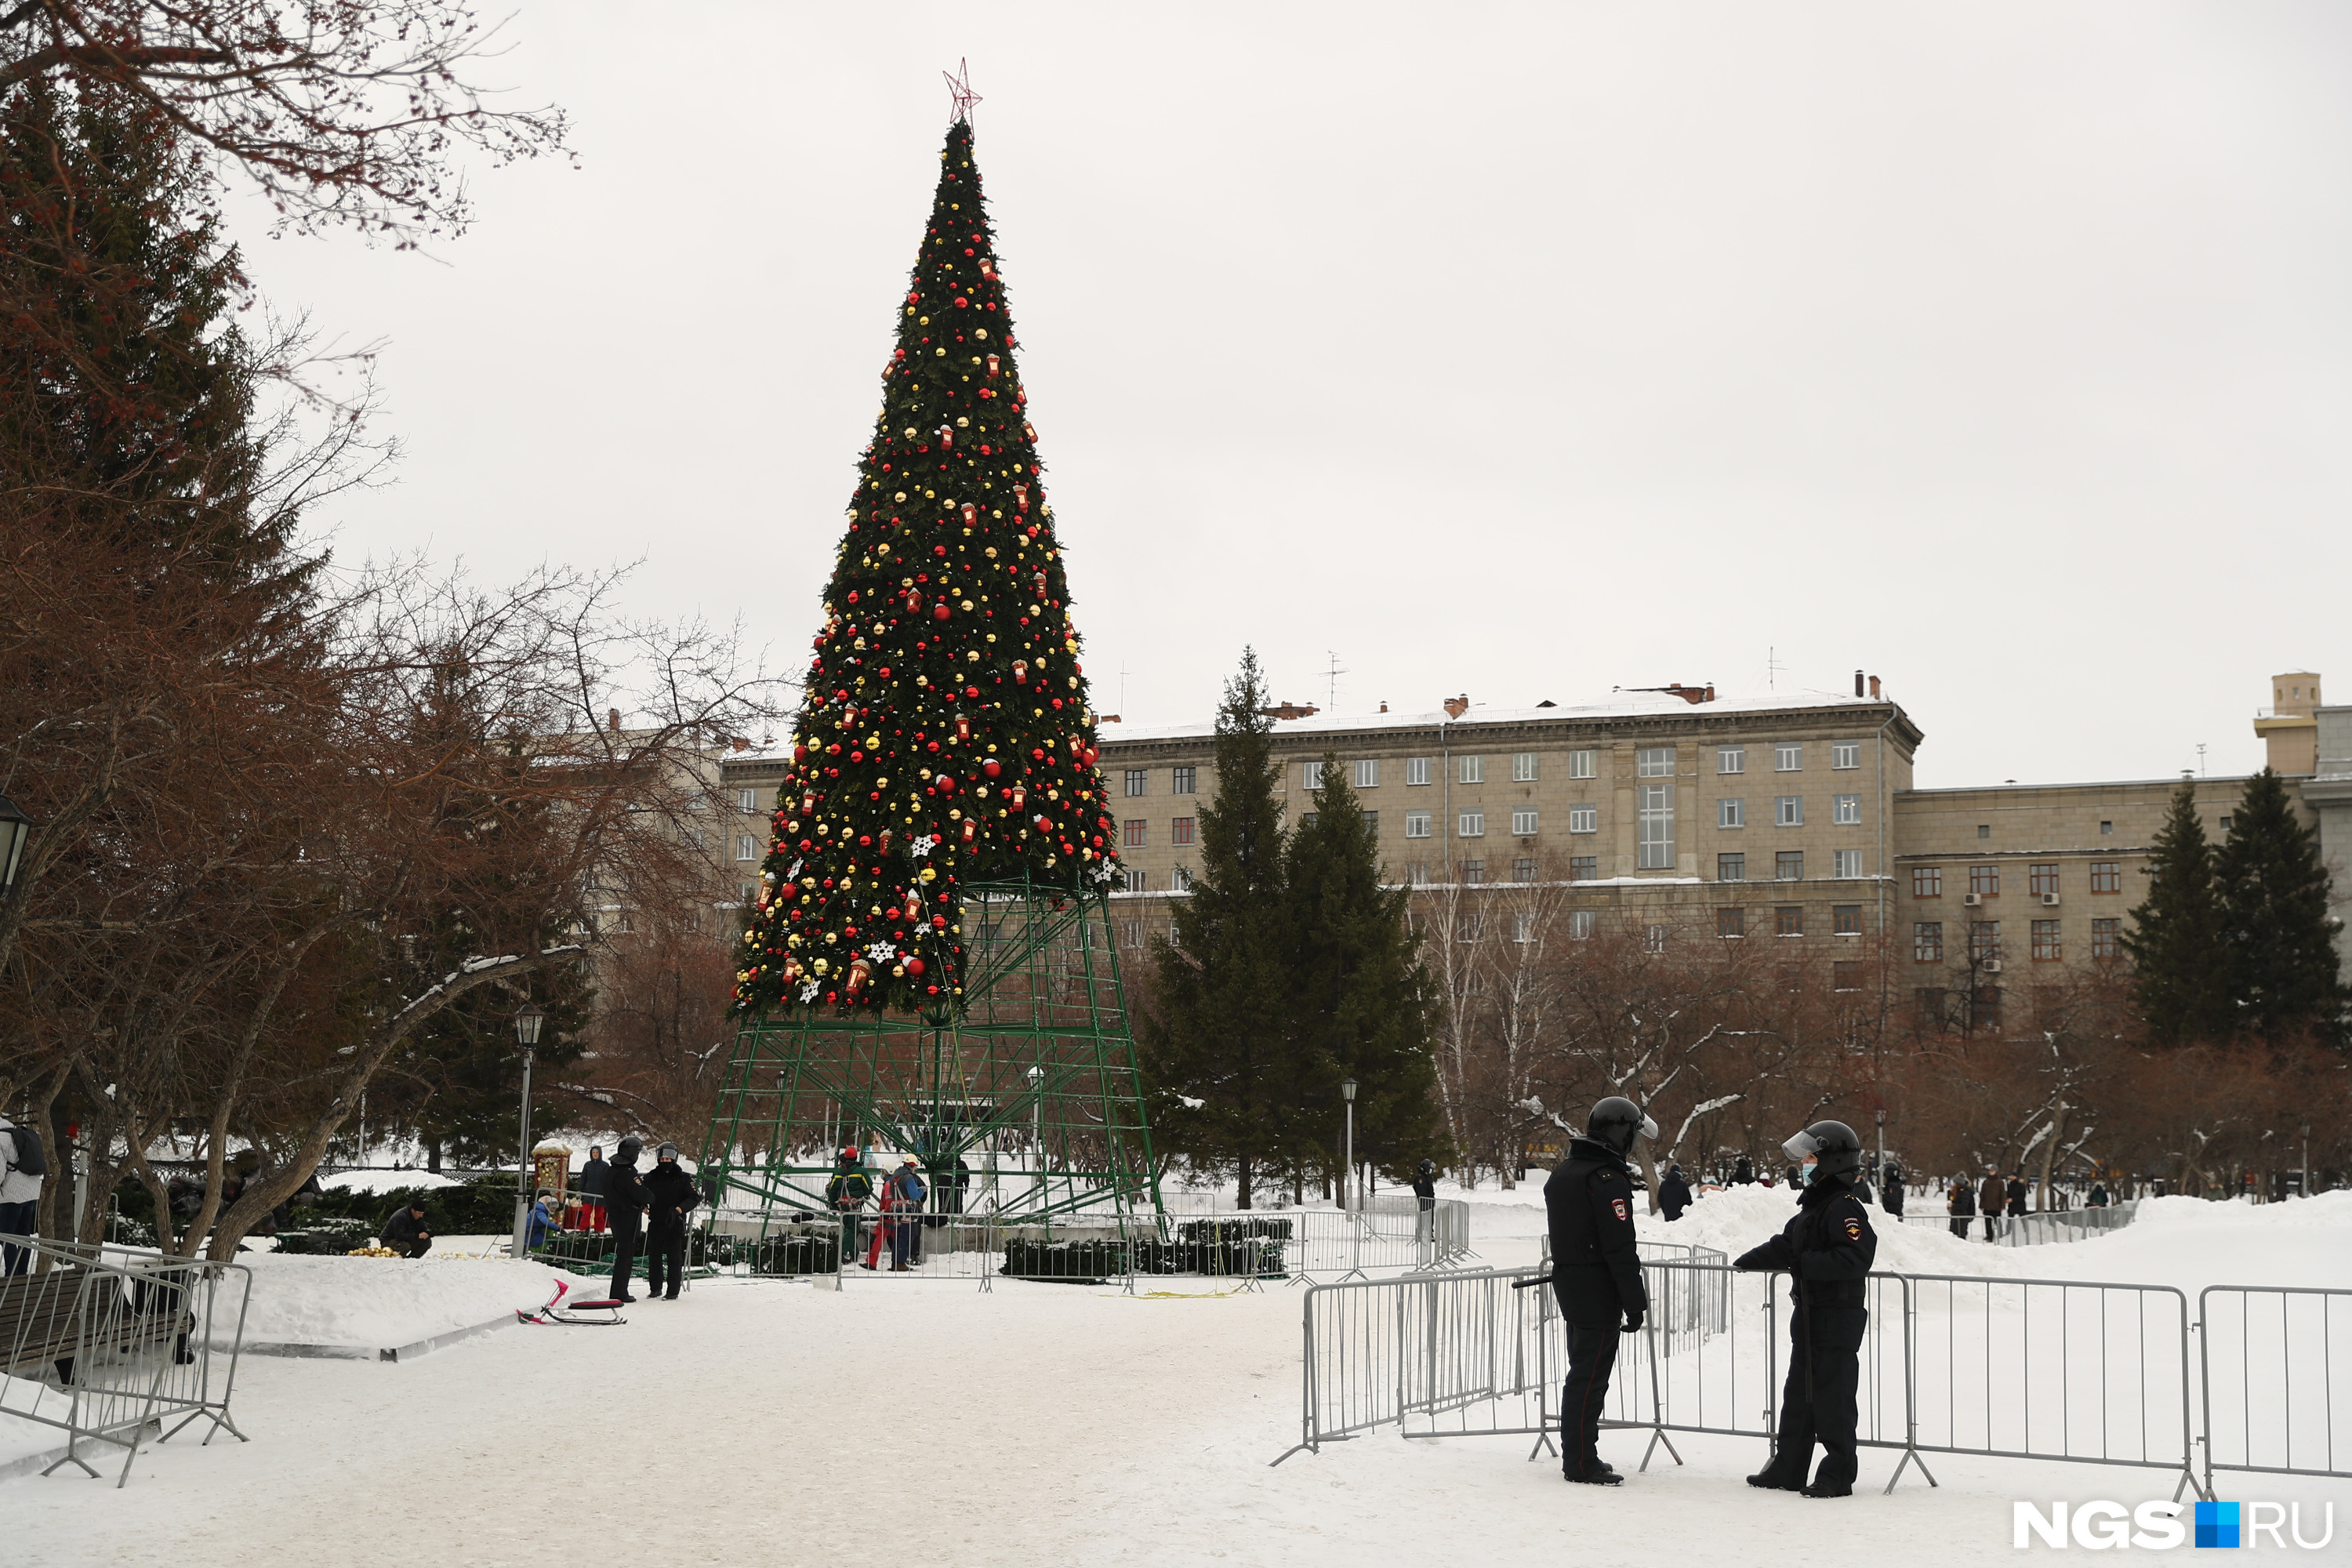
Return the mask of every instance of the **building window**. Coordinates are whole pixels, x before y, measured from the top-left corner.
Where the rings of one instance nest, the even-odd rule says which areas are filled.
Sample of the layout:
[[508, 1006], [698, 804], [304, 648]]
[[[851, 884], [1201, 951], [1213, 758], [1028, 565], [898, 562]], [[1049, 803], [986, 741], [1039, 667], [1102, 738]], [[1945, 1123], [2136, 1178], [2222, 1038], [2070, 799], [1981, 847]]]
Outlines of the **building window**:
[[[1643, 869], [1671, 869], [1675, 865], [1673, 789], [1672, 784], [1643, 784], [1637, 786], [1638, 821], [1637, 827], [1638, 868]], [[1664, 753], [1671, 759], [1670, 749]]]
[[2113, 861], [2090, 863], [2089, 871], [2090, 891], [2095, 894], [2121, 892], [2120, 863]]
[[1431, 837], [1432, 813], [1426, 811], [1408, 811], [1405, 815], [1405, 835], [1408, 839]]
[[1480, 811], [1464, 811], [1458, 815], [1457, 837], [1465, 838], [1484, 837], [1484, 812]]
[[1570, 755], [1570, 775], [1571, 779], [1589, 779], [1596, 776], [1597, 762], [1597, 752], [1591, 749], [1572, 751]]
[[1744, 799], [1723, 799], [1718, 801], [1718, 827], [1725, 829], [1738, 829], [1744, 827]]
[[2231, 815], [2225, 814], [2219, 816], [2218, 821], [2219, 830], [2225, 835], [2232, 830], [2233, 818]]
[[2113, 824], [2111, 820], [2102, 820], [2099, 825], [2099, 833], [2103, 836], [2111, 836], [2113, 832]]
[[1779, 772], [1801, 771], [1802, 767], [1802, 746], [1799, 744], [1780, 744], [1775, 746], [1775, 769]]
[[1569, 829], [1571, 834], [1590, 834], [1597, 831], [1597, 806], [1588, 804], [1571, 805], [1569, 814]]
[[1140, 949], [1143, 944], [1143, 921], [1139, 919], [1129, 919], [1120, 921], [1120, 945], [1129, 951]]
[[1945, 991], [1941, 987], [1916, 988], [1913, 994], [1915, 1026], [1922, 1030], [1939, 1030], [1944, 1025], [1946, 1014]]
[[1982, 986], [1977, 988], [1972, 997], [1971, 1026], [1979, 1030], [1998, 1032], [2002, 1025], [2003, 991], [2000, 986]]
[[2031, 948], [2032, 960], [2039, 962], [2056, 962], [2062, 957], [2061, 947], [2060, 921], [2053, 919], [2035, 919], [2031, 921]]
[[1538, 831], [1538, 812], [1533, 809], [1520, 809], [1515, 808], [1512, 813], [1512, 834], [1517, 837], [1535, 836]]
[[1832, 934], [1838, 936], [1859, 936], [1863, 934], [1862, 906], [1858, 904], [1840, 904], [1832, 907], [1833, 921]]
[[747, 787], [737, 790], [739, 811], [744, 814], [756, 814], [760, 809], [759, 794], [755, 788]]
[[1323, 786], [1324, 764], [1321, 761], [1310, 761], [1302, 764], [1302, 783], [1305, 789], [1310, 791], [1320, 790]]
[[1146, 872], [1128, 868], [1126, 872], [1126, 881], [1127, 890], [1133, 892], [1143, 892], [1149, 890], [1149, 878]]
[[1307, 812], [1302, 815], [1300, 825], [1302, 828], [1310, 830], [1315, 827], [1319, 819], [1319, 814], [1315, 812]]
[[1171, 818], [1170, 841], [1172, 847], [1191, 847], [1196, 842], [1196, 818], [1190, 816]]
[[1668, 928], [1663, 924], [1650, 924], [1645, 929], [1643, 942], [1643, 951], [1648, 953], [1660, 953], [1665, 951]]
[[1537, 860], [1531, 857], [1518, 857], [1513, 860], [1512, 880], [1520, 883], [1531, 883], [1537, 879], [1538, 871]]
[[1538, 754], [1530, 752], [1513, 754], [1512, 764], [1512, 780], [1516, 783], [1535, 782], [1538, 778]]
[[1969, 956], [1973, 962], [1998, 961], [2000, 957], [2000, 922], [1996, 921], [1979, 921], [1969, 923]]
[[1858, 848], [1841, 848], [1833, 851], [1832, 877], [1838, 879], [1859, 879], [1864, 875], [1863, 861], [1864, 852]]
[[1776, 825], [1783, 827], [1801, 826], [1803, 821], [1802, 796], [1776, 796], [1775, 814]]
[[2036, 864], [2030, 868], [2030, 890], [2035, 898], [2059, 893], [2059, 867], [2055, 864]]
[[1459, 868], [1459, 881], [1465, 885], [1482, 885], [1484, 881], [1484, 861], [1481, 858], [1461, 861]]
[[1974, 865], [1969, 868], [1969, 892], [1980, 898], [1995, 897], [1999, 896], [1999, 868], [1997, 865]]
[[756, 884], [743, 882], [740, 886], [740, 902], [748, 905], [753, 903], [757, 895]]
[[736, 839], [736, 852], [735, 858], [739, 861], [749, 861], [758, 858], [758, 850], [757, 840], [751, 835], [739, 835]]
[[1778, 906], [1775, 910], [1775, 934], [1783, 937], [1801, 937], [1804, 934], [1803, 906]]
[[1368, 829], [1376, 835], [1379, 829], [1380, 813], [1376, 810], [1362, 812], [1363, 817]]
[[1832, 768], [1840, 770], [1859, 768], [1860, 742], [1832, 742]]
[[1916, 963], [1941, 963], [1944, 956], [1942, 921], [1915, 921], [1914, 926], [1914, 956]]
[[1571, 857], [1570, 862], [1570, 880], [1574, 881], [1586, 881], [1597, 879], [1597, 856]]
[[2102, 918], [2092, 921], [2092, 958], [2095, 961], [2112, 961], [2120, 957], [2120, 920], [2116, 918]]
[[1457, 782], [1465, 784], [1483, 784], [1483, 755], [1465, 755], [1457, 759]]
[[1195, 765], [1187, 764], [1171, 767], [1171, 793], [1178, 795], [1189, 795], [1196, 793], [1197, 769]]
[[1416, 888], [1428, 886], [1430, 882], [1429, 868], [1424, 862], [1414, 862], [1408, 865], [1407, 871], [1407, 880], [1409, 885]]
[[1413, 757], [1406, 760], [1406, 783], [1408, 786], [1426, 785], [1431, 783], [1430, 759], [1426, 757]]
[[1512, 940], [1515, 943], [1525, 944], [1531, 942], [1534, 938], [1534, 916], [1529, 912], [1518, 911], [1512, 914]]
[[1572, 940], [1586, 940], [1593, 936], [1597, 924], [1597, 911], [1586, 910], [1570, 911], [1568, 923], [1569, 934]]
[[1180, 866], [1172, 868], [1170, 874], [1170, 888], [1172, 892], [1186, 893], [1191, 892], [1193, 883], [1192, 875], [1188, 868]]
[[1780, 880], [1801, 880], [1804, 879], [1802, 850], [1777, 852], [1775, 856], [1775, 879]]
[[1637, 752], [1637, 777], [1671, 777], [1674, 773], [1674, 749], [1670, 747], [1640, 749]]
[[1144, 796], [1148, 791], [1148, 769], [1126, 769], [1124, 773], [1124, 794], [1130, 797]]
[[1990, 824], [1979, 824], [1977, 829], [1977, 837], [1981, 840], [1988, 839], [1991, 837]]
[[1735, 746], [1717, 748], [1717, 766], [1719, 774], [1728, 775], [1744, 773], [1745, 764], [1745, 747]]
[[1864, 963], [1857, 960], [1839, 960], [1832, 963], [1832, 989], [1839, 992], [1858, 992], [1863, 988], [1864, 975]]
[[1862, 820], [1859, 795], [1845, 794], [1833, 796], [1833, 825], [1859, 825]]
[[1378, 759], [1361, 759], [1352, 764], [1352, 785], [1359, 790], [1378, 787], [1380, 764]]
[[1941, 885], [1941, 867], [1915, 867], [1912, 870], [1912, 891], [1914, 899], [1940, 898]]
[[1738, 907], [1717, 909], [1717, 931], [1719, 938], [1738, 938], [1744, 936], [1744, 909]]
[[1734, 882], [1746, 880], [1744, 853], [1718, 854], [1717, 860], [1717, 880]]
[[1124, 822], [1123, 847], [1129, 849], [1145, 847], [1147, 844], [1147, 821], [1143, 819], [1129, 819]]

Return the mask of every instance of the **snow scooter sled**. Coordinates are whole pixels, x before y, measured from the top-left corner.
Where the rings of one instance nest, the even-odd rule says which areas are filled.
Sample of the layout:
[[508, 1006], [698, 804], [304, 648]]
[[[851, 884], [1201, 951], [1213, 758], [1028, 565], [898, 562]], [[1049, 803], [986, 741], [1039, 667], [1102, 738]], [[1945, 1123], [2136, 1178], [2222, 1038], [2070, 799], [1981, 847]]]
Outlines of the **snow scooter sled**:
[[[572, 1288], [569, 1280], [558, 1279], [549, 1301], [535, 1312], [516, 1309], [518, 1320], [523, 1323], [576, 1326], [614, 1326], [627, 1321], [619, 1314], [623, 1302], [616, 1299], [567, 1300]], [[603, 1316], [583, 1316], [587, 1313], [599, 1313]]]

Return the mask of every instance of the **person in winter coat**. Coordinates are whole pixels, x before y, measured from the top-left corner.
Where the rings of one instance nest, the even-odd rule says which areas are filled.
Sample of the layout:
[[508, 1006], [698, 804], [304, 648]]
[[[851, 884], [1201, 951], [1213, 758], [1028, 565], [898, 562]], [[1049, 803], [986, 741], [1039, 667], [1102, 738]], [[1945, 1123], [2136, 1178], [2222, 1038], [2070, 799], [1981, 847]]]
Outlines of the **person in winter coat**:
[[383, 1246], [410, 1258], [422, 1258], [432, 1245], [431, 1233], [425, 1224], [425, 1205], [421, 1197], [396, 1208], [384, 1221], [379, 1239]]
[[825, 1201], [839, 1217], [842, 1227], [841, 1249], [844, 1265], [858, 1249], [860, 1235], [859, 1216], [873, 1192], [872, 1182], [863, 1168], [860, 1151], [853, 1146], [839, 1151], [835, 1173], [826, 1186]]
[[2029, 1212], [2028, 1204], [2029, 1191], [2025, 1181], [2014, 1176], [2007, 1183], [2005, 1214], [2011, 1216], [2025, 1216]]
[[2110, 1196], [2103, 1182], [2095, 1182], [2086, 1198], [2086, 1206], [2094, 1208], [2103, 1208], [2110, 1205]]
[[540, 1191], [526, 1219], [526, 1250], [542, 1247], [549, 1235], [560, 1227], [551, 1209], [553, 1201], [551, 1193]]
[[607, 1227], [604, 1201], [608, 1167], [601, 1146], [592, 1146], [578, 1180], [581, 1207], [580, 1228], [600, 1234]]
[[1947, 1205], [1951, 1233], [1956, 1239], [1965, 1240], [1976, 1213], [1975, 1188], [1968, 1177], [1962, 1176], [1953, 1181], [1948, 1190]]
[[2000, 1217], [2008, 1194], [1997, 1170], [1989, 1168], [1978, 1190], [1978, 1203], [1984, 1220], [1985, 1238], [1988, 1242], [1998, 1241], [2000, 1234]]
[[1748, 1156], [1742, 1155], [1737, 1159], [1730, 1179], [1731, 1184], [1754, 1184], [1756, 1179], [1752, 1164]]
[[1411, 1184], [1416, 1202], [1415, 1243], [1425, 1244], [1433, 1241], [1433, 1215], [1436, 1200], [1434, 1189], [1435, 1165], [1432, 1160], [1420, 1160]]
[[900, 1168], [886, 1180], [885, 1207], [898, 1216], [884, 1223], [890, 1241], [893, 1271], [908, 1271], [913, 1262], [919, 1260], [920, 1213], [929, 1193], [919, 1173], [916, 1158], [910, 1154], [904, 1157]]
[[701, 1200], [694, 1182], [678, 1165], [676, 1145], [666, 1142], [657, 1148], [655, 1166], [642, 1183], [649, 1210], [646, 1240], [647, 1299], [677, 1300], [681, 1287], [687, 1244], [688, 1215]]
[[1883, 1173], [1880, 1192], [1882, 1205], [1889, 1217], [1899, 1220], [1903, 1215], [1906, 1194], [1905, 1179], [1900, 1167], [1890, 1163]]
[[[38, 1134], [0, 1115], [0, 1234], [31, 1237], [37, 1234], [38, 1199], [47, 1165]], [[26, 1247], [0, 1245], [0, 1278], [29, 1272], [32, 1254]]]
[[612, 1298], [627, 1303], [637, 1299], [628, 1292], [642, 1238], [642, 1221], [646, 1204], [645, 1184], [635, 1165], [643, 1143], [633, 1135], [622, 1138], [605, 1172], [604, 1207], [614, 1243]]
[[1625, 1162], [1637, 1136], [1656, 1138], [1657, 1127], [1631, 1100], [1610, 1096], [1592, 1108], [1586, 1135], [1570, 1139], [1568, 1159], [1556, 1168], [1545, 1185], [1552, 1267], [1551, 1282], [1567, 1326], [1569, 1363], [1561, 1405], [1563, 1474], [1568, 1480], [1586, 1484], [1618, 1485], [1623, 1478], [1597, 1455], [1597, 1436], [1622, 1334], [1639, 1331], [1648, 1306], [1635, 1241], [1633, 1190]]
[[[1735, 1268], [1787, 1272], [1791, 1276], [1790, 1359], [1783, 1393], [1779, 1436], [1771, 1462], [1748, 1483], [1760, 1489], [1795, 1490], [1814, 1498], [1850, 1497], [1856, 1472], [1858, 1355], [1867, 1324], [1865, 1279], [1874, 1262], [1876, 1240], [1867, 1211], [1853, 1194], [1862, 1150], [1857, 1137], [1847, 1124], [1825, 1120], [1791, 1138], [1787, 1152], [1803, 1161], [1798, 1214], [1777, 1237], [1738, 1258]], [[1809, 1485], [1807, 1478], [1817, 1441], [1824, 1455]]]
[[1692, 1201], [1692, 1192], [1680, 1164], [1672, 1165], [1659, 1184], [1659, 1206], [1667, 1223], [1676, 1221]]

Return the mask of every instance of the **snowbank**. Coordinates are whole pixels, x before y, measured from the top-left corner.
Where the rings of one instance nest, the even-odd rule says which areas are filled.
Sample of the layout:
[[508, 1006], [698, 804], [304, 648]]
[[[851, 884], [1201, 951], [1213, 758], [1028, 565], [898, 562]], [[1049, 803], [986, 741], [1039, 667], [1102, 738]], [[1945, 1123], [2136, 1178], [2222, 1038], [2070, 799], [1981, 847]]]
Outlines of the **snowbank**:
[[247, 1343], [394, 1347], [499, 1319], [517, 1309], [540, 1307], [551, 1293], [559, 1272], [540, 1264], [502, 1259], [425, 1257], [418, 1259], [249, 1254], [239, 1258], [252, 1269], [253, 1285], [244, 1333]]
[[423, 1169], [391, 1169], [373, 1167], [339, 1173], [320, 1179], [322, 1188], [380, 1194], [398, 1190], [455, 1186], [462, 1184], [458, 1180]]

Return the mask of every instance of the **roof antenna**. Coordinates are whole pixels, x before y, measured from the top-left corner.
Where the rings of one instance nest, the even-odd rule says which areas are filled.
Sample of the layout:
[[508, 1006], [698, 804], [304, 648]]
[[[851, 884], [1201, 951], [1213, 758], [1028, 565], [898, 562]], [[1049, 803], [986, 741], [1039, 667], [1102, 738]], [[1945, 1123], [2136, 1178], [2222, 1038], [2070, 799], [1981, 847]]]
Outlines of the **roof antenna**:
[[1336, 692], [1338, 677], [1349, 672], [1339, 664], [1336, 651], [1327, 649], [1329, 662], [1328, 671], [1326, 712], [1336, 711]]

